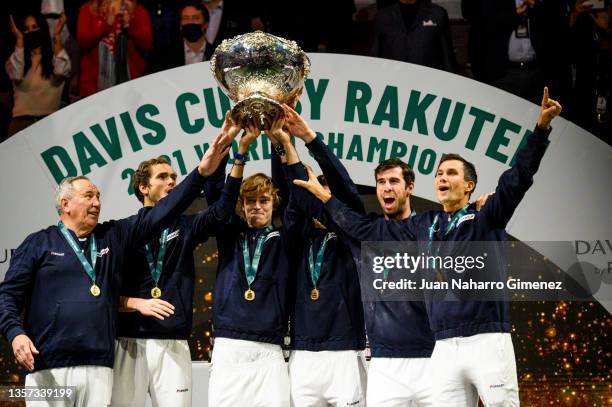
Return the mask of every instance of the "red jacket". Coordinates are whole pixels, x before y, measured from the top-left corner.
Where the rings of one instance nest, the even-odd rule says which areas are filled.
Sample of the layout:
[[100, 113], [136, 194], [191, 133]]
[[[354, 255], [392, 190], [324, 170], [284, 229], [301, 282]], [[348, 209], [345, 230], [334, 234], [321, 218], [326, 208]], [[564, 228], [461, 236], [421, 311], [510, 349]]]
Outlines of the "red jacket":
[[[107, 24], [106, 18], [92, 12], [90, 5], [87, 3], [80, 8], [77, 30], [77, 39], [81, 52], [79, 86], [79, 95], [83, 97], [96, 93], [97, 89], [98, 67], [98, 43], [111, 32], [111, 25]], [[128, 30], [128, 65], [130, 78], [136, 78], [143, 75], [145, 68], [144, 53], [152, 48], [153, 38], [150, 19], [147, 11], [142, 5], [136, 5]]]

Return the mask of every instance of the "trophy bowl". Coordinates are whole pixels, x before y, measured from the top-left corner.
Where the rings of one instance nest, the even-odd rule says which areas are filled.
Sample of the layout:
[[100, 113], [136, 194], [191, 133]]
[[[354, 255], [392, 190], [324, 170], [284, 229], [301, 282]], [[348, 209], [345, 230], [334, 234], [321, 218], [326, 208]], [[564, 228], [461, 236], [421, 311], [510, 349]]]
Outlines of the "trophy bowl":
[[228, 97], [236, 103], [231, 112], [233, 122], [244, 127], [246, 123], [254, 118], [258, 119], [263, 128], [265, 121], [275, 116], [282, 111], [282, 104], [292, 99], [299, 91], [310, 70], [310, 60], [295, 42], [260, 31], [256, 31], [224, 40], [216, 49], [211, 58], [210, 67], [215, 78]]

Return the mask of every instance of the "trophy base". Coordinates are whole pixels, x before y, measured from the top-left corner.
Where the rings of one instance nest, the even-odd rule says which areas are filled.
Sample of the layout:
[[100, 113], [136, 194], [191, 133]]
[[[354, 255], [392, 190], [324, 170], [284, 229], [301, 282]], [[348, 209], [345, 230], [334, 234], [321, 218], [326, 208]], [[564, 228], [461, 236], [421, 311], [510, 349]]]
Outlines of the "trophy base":
[[275, 117], [278, 113], [283, 111], [282, 105], [277, 101], [262, 94], [255, 93], [239, 101], [231, 111], [231, 118], [233, 122], [244, 128], [248, 122], [254, 118], [259, 120], [259, 123], [262, 129], [265, 128], [265, 121], [266, 119]]

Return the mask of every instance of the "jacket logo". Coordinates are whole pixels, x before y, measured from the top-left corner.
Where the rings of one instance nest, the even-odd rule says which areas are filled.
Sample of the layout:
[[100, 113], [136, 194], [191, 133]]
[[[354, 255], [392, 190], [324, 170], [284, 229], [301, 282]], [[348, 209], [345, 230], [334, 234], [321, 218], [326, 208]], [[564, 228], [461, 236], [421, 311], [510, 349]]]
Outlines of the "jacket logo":
[[270, 238], [274, 237], [278, 237], [280, 236], [280, 232], [278, 231], [274, 231], [270, 233], [265, 237], [264, 243], [268, 241]]
[[51, 251], [50, 251], [50, 255], [57, 256], [63, 256], [66, 254], [57, 252]]
[[177, 230], [167, 235], [166, 242], [170, 241], [170, 240], [175, 238], [179, 236], [179, 233], [180, 229], [177, 229]]
[[471, 220], [475, 218], [475, 214], [468, 214], [463, 216], [458, 220], [457, 225], [457, 226], [463, 222], [469, 220]]
[[190, 390], [187, 388], [183, 389], [177, 389], [177, 392], [180, 393], [184, 392], [188, 392]]
[[99, 251], [99, 254], [98, 252], [97, 257], [102, 257], [104, 255], [108, 254], [110, 250], [108, 247], [105, 248]]
[[437, 22], [436, 24], [433, 20], [425, 20], [424, 22], [423, 20], [422, 26], [437, 26]]

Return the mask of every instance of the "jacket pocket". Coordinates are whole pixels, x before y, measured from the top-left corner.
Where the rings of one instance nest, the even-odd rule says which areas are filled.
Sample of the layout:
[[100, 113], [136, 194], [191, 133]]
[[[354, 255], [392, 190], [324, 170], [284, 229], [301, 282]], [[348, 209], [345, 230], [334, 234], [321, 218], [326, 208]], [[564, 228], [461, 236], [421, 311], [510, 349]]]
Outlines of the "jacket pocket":
[[258, 278], [254, 282], [251, 287], [255, 294], [255, 298], [251, 301], [247, 301], [244, 296], [244, 291], [239, 284], [235, 281], [229, 290], [225, 291], [227, 298], [220, 299], [221, 307], [215, 311], [217, 328], [229, 329], [251, 333], [279, 333], [283, 326], [282, 320], [284, 316], [280, 304], [276, 282], [272, 280]]
[[54, 359], [94, 360], [108, 357], [112, 353], [114, 344], [113, 326], [109, 304], [101, 298], [93, 301], [63, 301], [56, 303], [55, 315], [51, 329], [47, 350], [54, 356], [48, 355]]
[[303, 288], [299, 296], [301, 303], [296, 318], [301, 318], [304, 323], [296, 322], [298, 324], [304, 326], [305, 330], [302, 334], [306, 337], [325, 339], [334, 336], [342, 336], [351, 332], [352, 322], [344, 296], [340, 288], [336, 285], [331, 284], [318, 286], [319, 294], [319, 298], [314, 302], [310, 297], [310, 291]]

